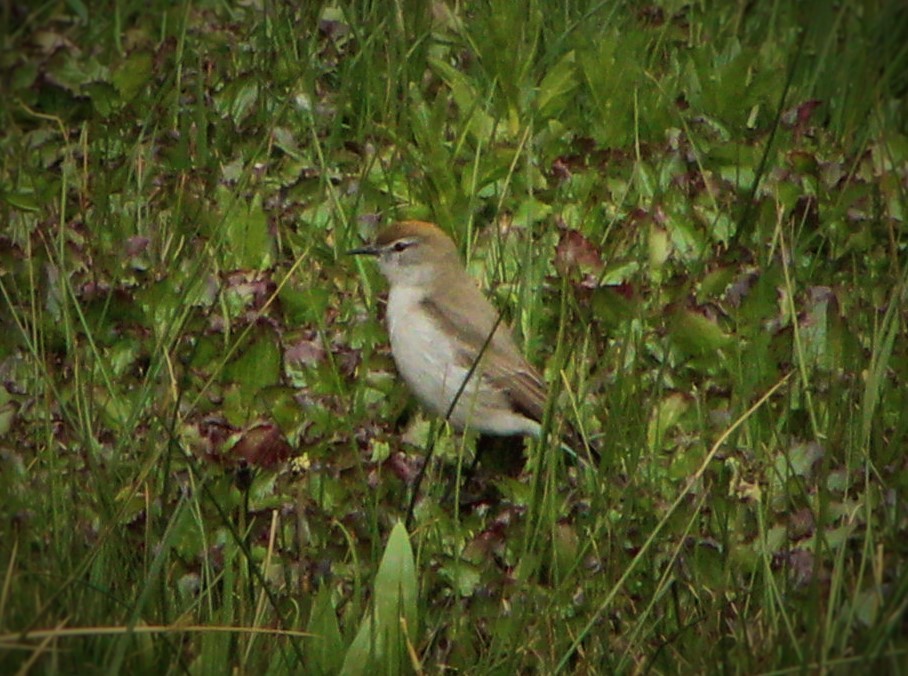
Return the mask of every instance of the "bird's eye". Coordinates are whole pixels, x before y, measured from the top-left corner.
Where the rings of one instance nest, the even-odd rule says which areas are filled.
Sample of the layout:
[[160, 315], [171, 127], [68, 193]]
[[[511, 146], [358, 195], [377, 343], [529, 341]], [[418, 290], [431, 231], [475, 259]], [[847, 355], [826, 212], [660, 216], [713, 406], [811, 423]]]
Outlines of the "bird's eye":
[[402, 252], [410, 246], [409, 242], [402, 241], [398, 241], [392, 247], [393, 251], [398, 252]]

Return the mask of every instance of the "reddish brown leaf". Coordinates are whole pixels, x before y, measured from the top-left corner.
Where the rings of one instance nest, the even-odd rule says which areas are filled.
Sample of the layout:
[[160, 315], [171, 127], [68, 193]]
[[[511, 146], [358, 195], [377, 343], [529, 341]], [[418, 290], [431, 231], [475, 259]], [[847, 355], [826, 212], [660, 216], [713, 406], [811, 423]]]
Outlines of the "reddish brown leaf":
[[394, 474], [401, 481], [408, 485], [412, 484], [418, 474], [422, 464], [422, 458], [414, 456], [409, 456], [405, 453], [401, 452], [397, 452], [390, 455], [385, 464]]
[[307, 366], [313, 366], [323, 361], [326, 353], [318, 337], [315, 336], [308, 339], [302, 339], [292, 345], [285, 351], [285, 358], [289, 363]]
[[602, 270], [603, 263], [599, 253], [593, 244], [577, 230], [570, 229], [563, 232], [556, 248], [556, 267], [563, 274], [575, 269], [585, 272]]
[[571, 178], [572, 174], [568, 163], [566, 159], [562, 157], [559, 157], [553, 162], [551, 170], [553, 176], [560, 181], [565, 181]]
[[247, 430], [233, 448], [234, 457], [245, 460], [250, 466], [264, 468], [271, 468], [288, 459], [294, 451], [280, 430], [274, 423], [266, 422], [257, 425]]

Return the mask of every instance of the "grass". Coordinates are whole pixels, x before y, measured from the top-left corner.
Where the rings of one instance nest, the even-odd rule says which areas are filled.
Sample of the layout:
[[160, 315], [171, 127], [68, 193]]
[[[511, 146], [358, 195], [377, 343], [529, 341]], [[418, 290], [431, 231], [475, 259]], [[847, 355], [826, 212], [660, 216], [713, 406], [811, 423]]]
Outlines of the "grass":
[[[908, 589], [905, 211], [908, 168], [908, 17], [895, 2], [689, 4], [563, 3], [161, 3], [115, 2], [102, 9], [76, 2], [4, 7], [0, 262], [0, 668], [5, 672], [398, 672], [760, 673], [906, 671]], [[341, 255], [397, 218], [426, 218], [446, 228], [552, 388], [551, 428], [567, 420], [604, 444], [599, 468], [572, 467], [550, 442], [494, 450], [452, 500], [444, 497], [474, 446], [420, 415], [395, 377], [381, 318], [384, 283], [373, 266]], [[426, 441], [438, 433], [408, 541], [400, 532]]]

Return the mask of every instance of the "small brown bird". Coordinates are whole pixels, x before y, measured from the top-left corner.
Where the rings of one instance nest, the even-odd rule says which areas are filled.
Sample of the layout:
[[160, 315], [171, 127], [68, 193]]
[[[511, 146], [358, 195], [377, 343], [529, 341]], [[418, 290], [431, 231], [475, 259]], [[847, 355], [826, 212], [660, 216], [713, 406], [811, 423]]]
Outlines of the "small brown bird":
[[[419, 401], [432, 412], [447, 419], [457, 431], [472, 429], [482, 434], [501, 436], [518, 435], [540, 436], [548, 389], [539, 372], [529, 364], [513, 340], [510, 330], [465, 270], [453, 240], [434, 224], [418, 221], [404, 221], [393, 224], [382, 231], [372, 244], [348, 252], [377, 257], [380, 269], [389, 282], [390, 290], [386, 315], [392, 351], [399, 372]], [[580, 451], [583, 442], [572, 450]]]

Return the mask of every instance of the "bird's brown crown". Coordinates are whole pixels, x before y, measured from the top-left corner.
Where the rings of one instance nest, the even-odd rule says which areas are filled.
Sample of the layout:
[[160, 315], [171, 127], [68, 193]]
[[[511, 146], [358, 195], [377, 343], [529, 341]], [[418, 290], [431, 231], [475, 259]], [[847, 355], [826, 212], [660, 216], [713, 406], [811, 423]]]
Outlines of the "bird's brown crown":
[[409, 220], [393, 223], [381, 231], [376, 238], [375, 243], [378, 247], [384, 247], [396, 241], [415, 238], [424, 243], [453, 247], [453, 240], [435, 224], [423, 221]]

